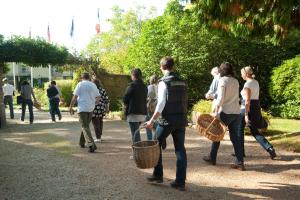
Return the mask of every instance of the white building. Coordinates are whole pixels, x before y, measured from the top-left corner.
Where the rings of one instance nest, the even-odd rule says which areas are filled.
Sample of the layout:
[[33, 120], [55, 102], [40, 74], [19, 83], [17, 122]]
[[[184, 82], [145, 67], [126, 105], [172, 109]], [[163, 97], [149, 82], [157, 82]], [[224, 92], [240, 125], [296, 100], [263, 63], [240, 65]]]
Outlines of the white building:
[[[66, 71], [60, 72], [55, 68], [57, 67], [51, 67], [51, 75], [50, 72], [49, 67], [34, 67], [32, 68], [23, 64], [19, 63], [9, 63], [8, 65], [9, 69], [8, 73], [4, 76], [8, 79], [8, 81], [15, 85], [15, 89], [19, 89], [20, 88], [20, 84], [23, 80], [27, 80], [31, 82], [33, 82], [33, 86], [36, 87], [43, 87], [44, 82], [49, 82], [49, 76], [51, 80], [72, 79], [74, 74], [70, 71]], [[14, 81], [14, 77], [15, 75], [15, 79]]]

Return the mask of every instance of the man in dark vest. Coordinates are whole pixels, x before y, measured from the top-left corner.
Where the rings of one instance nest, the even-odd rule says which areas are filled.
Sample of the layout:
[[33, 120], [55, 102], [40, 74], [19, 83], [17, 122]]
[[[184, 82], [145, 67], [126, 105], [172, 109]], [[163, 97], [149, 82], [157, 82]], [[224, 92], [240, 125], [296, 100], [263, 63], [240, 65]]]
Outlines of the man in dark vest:
[[[147, 128], [152, 128], [154, 123], [154, 122], [158, 120], [158, 125], [156, 129], [156, 132], [160, 146], [161, 147], [167, 137], [171, 134], [173, 138], [175, 149], [175, 153], [177, 158], [176, 167], [176, 180], [170, 183], [171, 187], [175, 188], [179, 190], [185, 190], [186, 171], [187, 165], [187, 161], [186, 152], [184, 144], [185, 138], [185, 129], [187, 122], [187, 90], [186, 83], [176, 75], [173, 71], [174, 66], [174, 62], [173, 58], [169, 57], [163, 57], [160, 62], [160, 68], [164, 76], [160, 80], [158, 87], [158, 100], [156, 108], [154, 113], [151, 119], [147, 123]], [[160, 150], [160, 156], [159, 161], [157, 165], [154, 169], [152, 176], [148, 177], [148, 181], [152, 182], [163, 183], [163, 177], [162, 153]]]

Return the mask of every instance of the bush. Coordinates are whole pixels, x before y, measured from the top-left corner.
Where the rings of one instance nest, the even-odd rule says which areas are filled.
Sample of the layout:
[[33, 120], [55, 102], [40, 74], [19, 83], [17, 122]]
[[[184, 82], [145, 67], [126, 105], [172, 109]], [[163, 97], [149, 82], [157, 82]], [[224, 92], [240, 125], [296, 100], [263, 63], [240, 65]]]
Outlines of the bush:
[[47, 95], [46, 90], [39, 88], [34, 88], [34, 93], [37, 100], [41, 105], [43, 107], [48, 106], [49, 102], [48, 104], [49, 101]]
[[299, 77], [300, 71], [300, 55], [292, 59], [287, 60], [280, 66], [274, 69], [271, 77], [271, 81], [269, 89], [270, 94], [272, 98], [275, 103], [271, 107], [272, 114], [275, 116], [279, 116], [285, 118], [289, 118], [300, 119], [300, 75]]
[[207, 100], [203, 100], [203, 99], [199, 101], [193, 106], [192, 111], [198, 112], [202, 114], [207, 113], [205, 114], [210, 113], [212, 112], [212, 101]]

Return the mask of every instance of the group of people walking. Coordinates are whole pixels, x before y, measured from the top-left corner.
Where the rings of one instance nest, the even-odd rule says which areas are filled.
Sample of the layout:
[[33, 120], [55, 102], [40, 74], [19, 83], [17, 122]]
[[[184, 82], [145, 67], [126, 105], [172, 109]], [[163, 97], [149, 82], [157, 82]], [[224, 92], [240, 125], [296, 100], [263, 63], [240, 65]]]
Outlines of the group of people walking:
[[[236, 157], [236, 161], [231, 167], [236, 169], [245, 170], [244, 163], [245, 152], [244, 143], [244, 130], [246, 125], [250, 128], [250, 132], [260, 144], [270, 155], [273, 160], [276, 156], [275, 150], [268, 140], [262, 135], [259, 129], [267, 127], [267, 121], [262, 117], [259, 99], [259, 85], [258, 81], [254, 79], [254, 74], [252, 68], [248, 66], [241, 69], [241, 77], [246, 81], [240, 93], [242, 98], [240, 102], [239, 93], [239, 85], [238, 81], [235, 77], [234, 70], [231, 64], [227, 62], [224, 62], [218, 67], [213, 68], [211, 73], [214, 77], [209, 90], [205, 95], [207, 99], [213, 99], [213, 111], [214, 115], [219, 117], [224, 124], [228, 127], [230, 138], [234, 148], [234, 156]], [[209, 156], [203, 157], [203, 160], [213, 165], [216, 164], [218, 149], [220, 145], [220, 142], [213, 142]]]
[[[159, 141], [160, 151], [159, 160], [153, 171], [152, 175], [146, 179], [150, 182], [163, 183], [163, 176], [162, 149], [166, 148], [166, 139], [170, 134], [173, 139], [177, 161], [176, 164], [176, 179], [171, 183], [171, 187], [181, 190], [185, 190], [185, 186], [187, 163], [187, 158], [185, 146], [185, 133], [187, 122], [187, 106], [188, 102], [187, 93], [187, 85], [179, 75], [174, 72], [174, 61], [172, 57], [163, 57], [160, 62], [160, 69], [163, 75], [161, 79], [158, 80], [157, 76], [152, 76], [148, 88], [142, 80], [142, 73], [140, 69], [136, 68], [131, 71], [131, 77], [132, 81], [126, 89], [123, 99], [125, 113], [130, 130], [132, 143], [136, 142], [141, 140], [139, 129], [141, 128], [141, 123], [147, 130], [147, 140], [154, 140], [152, 132], [155, 128], [155, 138]], [[275, 159], [276, 153], [271, 143], [260, 133], [259, 129], [268, 126], [262, 115], [259, 99], [259, 84], [254, 78], [254, 74], [252, 68], [248, 66], [241, 69], [241, 77], [246, 81], [240, 93], [239, 88], [239, 83], [235, 75], [233, 67], [230, 63], [224, 62], [218, 67], [213, 68], [211, 73], [214, 77], [209, 90], [204, 96], [208, 99], [213, 100], [212, 112], [214, 116], [218, 118], [228, 127], [230, 139], [233, 145], [234, 150], [235, 162], [231, 167], [236, 169], [245, 170], [244, 161], [245, 154], [244, 141], [244, 130], [245, 126], [249, 127], [252, 135], [270, 155], [271, 159]], [[96, 143], [101, 141], [103, 125], [103, 118], [106, 113], [109, 100], [105, 90], [101, 86], [100, 79], [94, 79], [92, 81], [89, 73], [81, 73], [81, 80], [75, 88], [69, 109], [70, 113], [74, 114], [73, 107], [77, 101], [77, 110], [82, 128], [79, 143], [82, 148], [88, 145], [88, 151], [92, 153], [97, 149]], [[47, 95], [49, 99], [51, 119], [55, 122], [55, 114], [61, 120], [61, 114], [58, 107], [60, 93], [56, 86], [56, 82], [52, 81], [47, 91]], [[28, 82], [24, 81], [22, 85], [21, 92], [23, 99], [21, 120], [24, 120], [25, 109], [28, 104], [30, 115], [30, 123], [33, 123], [32, 100], [32, 96], [36, 100], [34, 93]], [[211, 150], [208, 156], [203, 157], [203, 160], [212, 165], [216, 165], [218, 150], [221, 142], [212, 142]], [[11, 106], [11, 88], [4, 86], [5, 101]], [[93, 139], [89, 125], [92, 121], [97, 139]], [[14, 117], [12, 111], [10, 117]]]

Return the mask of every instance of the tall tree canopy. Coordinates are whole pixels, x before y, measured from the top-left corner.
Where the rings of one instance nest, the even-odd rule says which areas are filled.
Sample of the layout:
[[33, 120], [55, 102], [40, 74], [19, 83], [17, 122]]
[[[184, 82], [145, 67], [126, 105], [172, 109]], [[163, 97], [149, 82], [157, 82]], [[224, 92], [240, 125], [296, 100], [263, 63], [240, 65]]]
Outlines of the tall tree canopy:
[[288, 36], [289, 31], [295, 28], [300, 28], [300, 0], [224, 0], [220, 1], [212, 0], [192, 0], [193, 5], [192, 9], [196, 10], [195, 14], [202, 23], [211, 27], [224, 30], [236, 36], [266, 36], [269, 40], [277, 41]]
[[4, 63], [7, 62], [20, 62], [28, 65], [33, 67], [37, 67], [42, 66], [47, 67], [49, 64], [54, 65], [62, 65], [67, 62], [67, 57], [68, 59], [69, 54], [66, 48], [61, 46], [56, 45], [49, 43], [42, 39], [32, 39], [16, 36], [15, 36], [10, 39], [6, 40], [0, 40], [0, 62]]

